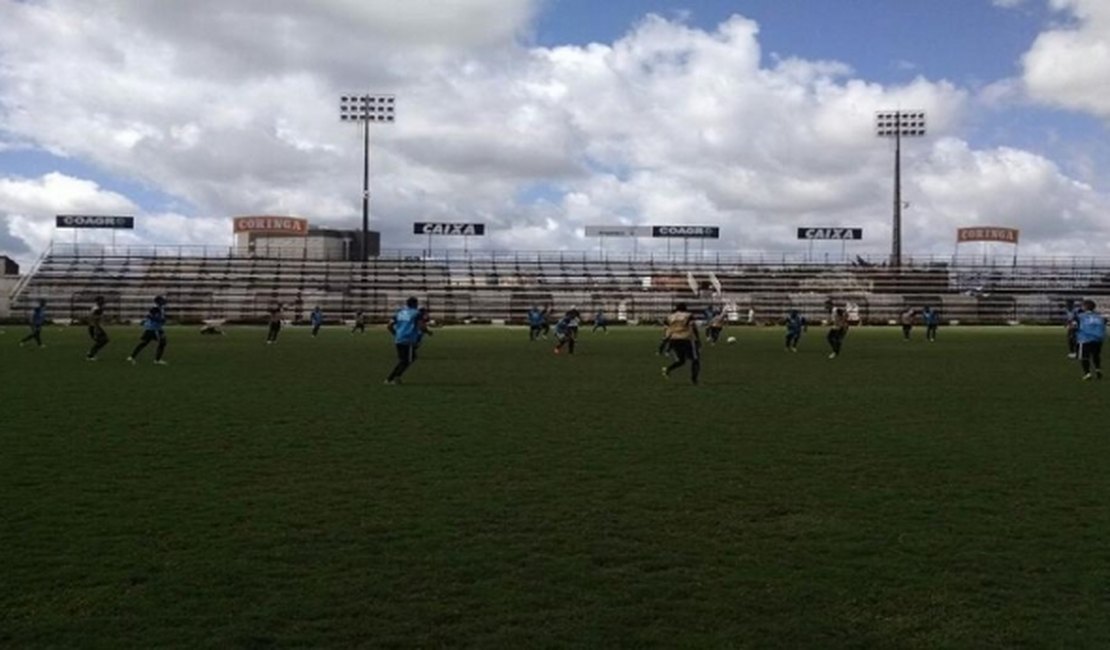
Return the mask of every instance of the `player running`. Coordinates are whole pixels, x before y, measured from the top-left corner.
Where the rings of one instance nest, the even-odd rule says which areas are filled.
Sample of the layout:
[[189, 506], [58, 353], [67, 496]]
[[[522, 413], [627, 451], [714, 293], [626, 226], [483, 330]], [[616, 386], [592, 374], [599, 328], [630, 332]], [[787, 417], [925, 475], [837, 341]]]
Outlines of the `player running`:
[[1065, 309], [1064, 314], [1066, 331], [1067, 329], [1068, 359], [1074, 359], [1078, 358], [1077, 332], [1077, 320], [1080, 312], [1080, 308], [1073, 299], [1068, 299], [1065, 304]]
[[87, 317], [87, 329], [89, 336], [92, 340], [93, 344], [86, 356], [87, 361], [96, 361], [98, 352], [109, 343], [109, 339], [103, 327], [103, 314], [105, 299], [101, 296], [96, 296], [94, 302]]
[[556, 355], [560, 354], [562, 349], [566, 344], [569, 354], [573, 355], [575, 351], [576, 342], [579, 326], [579, 321], [580, 313], [575, 309], [571, 309], [555, 324], [555, 336], [557, 342], [553, 350]]
[[156, 349], [154, 363], [158, 365], [168, 365], [163, 356], [167, 343], [167, 339], [164, 329], [166, 321], [166, 313], [165, 309], [166, 299], [162, 296], [155, 296], [154, 304], [142, 322], [143, 333], [139, 343], [127, 358], [128, 362], [134, 364], [139, 353], [153, 341], [159, 342]]
[[311, 336], [316, 337], [323, 323], [323, 315], [320, 307], [316, 306], [310, 314], [310, 322], [312, 326]]
[[719, 340], [725, 324], [726, 315], [723, 308], [718, 309], [711, 307], [706, 311], [706, 335], [711, 344], [715, 345]]
[[427, 321], [418, 306], [418, 299], [414, 297], [409, 297], [404, 306], [395, 313], [387, 328], [393, 336], [398, 358], [398, 362], [389, 374], [384, 383], [390, 385], [397, 385], [401, 384], [403, 374], [416, 360], [418, 347], [424, 334], [427, 333]]
[[32, 340], [36, 342], [38, 348], [44, 348], [45, 346], [42, 341], [41, 336], [41, 332], [46, 320], [46, 313], [45, 311], [46, 301], [40, 299], [31, 314], [29, 319], [30, 333], [18, 343], [21, 347], [27, 342]]
[[913, 326], [914, 318], [916, 315], [916, 310], [912, 308], [908, 308], [902, 312], [899, 318], [902, 330], [904, 340], [909, 341]]
[[678, 303], [673, 311], [668, 317], [666, 323], [666, 337], [669, 343], [671, 353], [675, 355], [676, 360], [669, 366], [662, 368], [662, 375], [668, 379], [672, 371], [684, 365], [689, 359], [692, 363], [691, 368], [691, 382], [697, 386], [700, 372], [700, 349], [701, 341], [693, 315], [688, 311], [685, 303]]
[[356, 332], [365, 333], [366, 319], [364, 312], [360, 310], [356, 312], [355, 317], [354, 326], [352, 327], [351, 334]]
[[835, 308], [832, 313], [832, 323], [829, 331], [827, 335], [827, 339], [832, 351], [827, 358], [834, 359], [840, 354], [843, 342], [849, 329], [849, 325], [846, 310], [842, 308]]
[[785, 320], [786, 331], [785, 342], [785, 348], [792, 352], [797, 352], [797, 346], [803, 331], [806, 327], [806, 320], [796, 309], [790, 311]]
[[537, 340], [542, 336], [546, 336], [546, 332], [548, 328], [547, 321], [547, 309], [540, 309], [536, 306], [532, 306], [528, 312], [526, 317], [529, 327], [529, 338], [530, 342]]
[[1073, 328], [1077, 345], [1077, 351], [1084, 374], [1083, 379], [1089, 381], [1092, 377], [1092, 369], [1097, 380], [1102, 380], [1101, 359], [1101, 348], [1106, 335], [1106, 317], [1096, 311], [1096, 304], [1091, 300], [1085, 300], [1082, 304], [1082, 310], [1077, 313]]
[[929, 342], [935, 342], [940, 319], [939, 311], [935, 310], [929, 306], [924, 306], [922, 314], [923, 320], [926, 327], [926, 337]]
[[594, 319], [594, 325], [591, 333], [596, 333], [598, 329], [602, 329], [603, 333], [607, 334], [608, 330], [607, 326], [608, 320], [603, 311], [599, 309], [596, 313]]
[[275, 344], [282, 327], [283, 313], [283, 307], [281, 303], [274, 303], [268, 311], [269, 315], [269, 324], [266, 342], [269, 345]]

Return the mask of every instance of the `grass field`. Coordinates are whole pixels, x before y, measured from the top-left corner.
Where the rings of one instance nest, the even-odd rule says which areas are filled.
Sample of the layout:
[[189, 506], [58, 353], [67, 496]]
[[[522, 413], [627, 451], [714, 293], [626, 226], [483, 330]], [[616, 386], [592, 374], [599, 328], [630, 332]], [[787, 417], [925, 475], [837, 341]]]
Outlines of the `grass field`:
[[278, 346], [266, 347], [261, 328], [232, 329], [226, 337], [201, 337], [192, 329], [171, 329], [167, 367], [123, 362], [139, 332], [116, 328], [100, 362], [86, 363], [81, 328], [47, 329], [45, 350], [16, 347], [22, 329], [9, 327], [0, 340], [0, 646], [61, 648], [488, 647], [1110, 648], [1110, 382], [1082, 382], [1076, 362], [1066, 360], [1062, 329], [941, 329], [939, 343], [903, 342], [895, 328], [852, 330], [841, 358], [828, 361], [822, 329], [810, 329], [797, 355], [782, 351], [779, 329], [732, 329], [740, 343], [706, 350], [702, 386], [660, 377], [656, 329], [614, 329], [607, 335], [584, 333], [576, 357], [553, 356], [547, 344], [529, 344], [523, 329], [443, 329], [429, 341], [401, 387], [384, 386], [394, 351], [386, 334], [327, 329], [314, 341], [303, 328], [286, 329]]

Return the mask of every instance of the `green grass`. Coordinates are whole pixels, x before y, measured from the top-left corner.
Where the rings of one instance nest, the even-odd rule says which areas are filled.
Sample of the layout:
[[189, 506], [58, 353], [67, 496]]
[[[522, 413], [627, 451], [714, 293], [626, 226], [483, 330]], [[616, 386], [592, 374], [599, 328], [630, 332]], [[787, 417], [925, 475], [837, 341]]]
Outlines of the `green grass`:
[[702, 386], [660, 377], [656, 329], [614, 329], [608, 336], [583, 333], [578, 356], [554, 357], [548, 344], [529, 344], [523, 330], [453, 328], [438, 331], [400, 388], [381, 385], [393, 361], [391, 342], [378, 330], [360, 338], [332, 328], [313, 341], [302, 328], [286, 329], [278, 346], [265, 347], [261, 328], [232, 329], [226, 337], [202, 337], [190, 328], [170, 331], [169, 367], [123, 363], [139, 332], [118, 328], [98, 364], [82, 360], [86, 341], [80, 328], [46, 330], [47, 349], [17, 348], [22, 331], [10, 327], [0, 342], [0, 647], [114, 648], [423, 647], [799, 647], [803, 648], [1110, 647], [1110, 405], [1110, 383], [1081, 382], [1077, 364], [1064, 358], [1062, 329], [942, 329], [939, 343], [903, 342], [895, 328], [852, 330], [841, 358], [828, 361], [822, 330], [811, 329], [797, 355], [783, 352], [779, 329], [731, 329], [739, 344], [706, 349]]

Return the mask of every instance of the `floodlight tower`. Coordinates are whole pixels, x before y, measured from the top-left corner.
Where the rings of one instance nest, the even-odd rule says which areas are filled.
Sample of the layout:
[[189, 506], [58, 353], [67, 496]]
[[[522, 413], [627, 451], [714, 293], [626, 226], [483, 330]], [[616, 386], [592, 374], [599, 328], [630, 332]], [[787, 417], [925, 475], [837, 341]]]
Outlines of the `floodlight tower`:
[[365, 264], [369, 257], [368, 243], [369, 235], [369, 167], [370, 123], [394, 123], [395, 107], [395, 96], [376, 94], [347, 94], [340, 97], [340, 121], [356, 121], [361, 123], [363, 128], [364, 157], [363, 165], [362, 216], [362, 230], [361, 261]]
[[877, 136], [882, 137], [894, 137], [895, 141], [894, 189], [893, 210], [892, 249], [890, 262], [891, 266], [896, 268], [901, 266], [901, 216], [903, 204], [901, 197], [901, 140], [903, 136], [918, 137], [926, 135], [925, 111], [909, 111], [895, 110], [893, 111], [877, 111], [876, 116]]

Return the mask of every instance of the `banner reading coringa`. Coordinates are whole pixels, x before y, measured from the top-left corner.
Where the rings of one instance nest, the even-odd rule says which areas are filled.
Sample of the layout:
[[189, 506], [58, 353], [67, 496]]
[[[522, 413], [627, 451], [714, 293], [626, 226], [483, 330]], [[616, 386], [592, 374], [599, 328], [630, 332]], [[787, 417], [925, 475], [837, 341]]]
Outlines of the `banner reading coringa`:
[[974, 227], [958, 228], [957, 233], [957, 243], [970, 242], [1001, 242], [1014, 244], [1018, 244], [1020, 231], [1014, 228], [987, 226]]
[[242, 217], [235, 217], [233, 221], [234, 233], [259, 233], [296, 236], [306, 236], [308, 232], [308, 220], [300, 218], [276, 216], [244, 216]]

